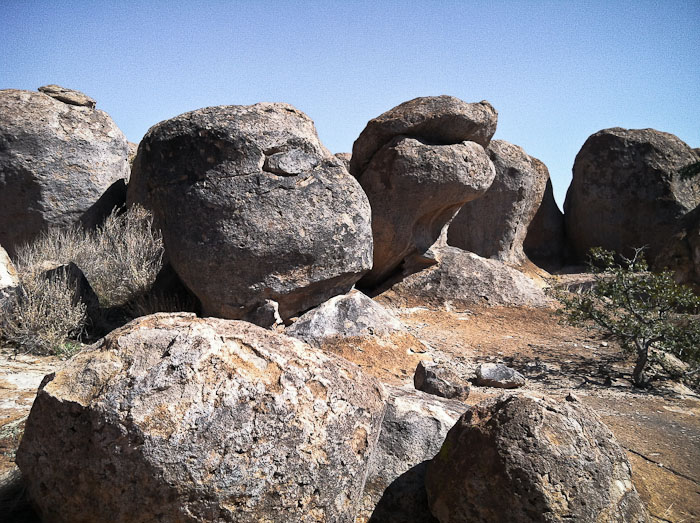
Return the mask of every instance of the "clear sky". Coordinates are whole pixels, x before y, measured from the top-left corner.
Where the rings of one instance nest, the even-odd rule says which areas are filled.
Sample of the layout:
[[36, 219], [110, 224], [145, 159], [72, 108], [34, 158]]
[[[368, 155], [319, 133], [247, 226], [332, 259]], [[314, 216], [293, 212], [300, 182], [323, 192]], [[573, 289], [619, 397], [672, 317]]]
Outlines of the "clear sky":
[[332, 152], [348, 152], [367, 121], [396, 105], [417, 96], [449, 94], [470, 102], [489, 100], [500, 113], [496, 137], [517, 144], [549, 165], [558, 202], [562, 204], [576, 153], [589, 135], [606, 127], [654, 128], [675, 134], [694, 147], [700, 147], [700, 1], [495, 1], [250, 1], [51, 1], [2, 0], [0, 19], [0, 88], [34, 89], [49, 82], [80, 90], [96, 99], [99, 107], [109, 113], [131, 141], [138, 142], [150, 126], [183, 112], [211, 105], [285, 101], [304, 111], [314, 120], [321, 139]]

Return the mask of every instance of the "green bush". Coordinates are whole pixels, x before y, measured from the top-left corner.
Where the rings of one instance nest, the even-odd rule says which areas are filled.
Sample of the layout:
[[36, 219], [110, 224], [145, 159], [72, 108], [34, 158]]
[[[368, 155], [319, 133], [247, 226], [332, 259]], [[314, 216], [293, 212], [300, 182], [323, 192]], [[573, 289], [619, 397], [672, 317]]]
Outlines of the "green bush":
[[696, 316], [700, 311], [700, 298], [688, 288], [677, 284], [673, 279], [671, 272], [651, 273], [639, 248], [632, 259], [617, 256], [612, 252], [598, 248], [590, 250], [589, 265], [594, 274], [595, 281], [592, 288], [574, 293], [555, 290], [551, 293], [563, 306], [559, 311], [567, 322], [573, 325], [595, 327], [619, 340], [625, 350], [636, 355], [636, 363], [632, 373], [635, 386], [644, 387], [649, 385], [651, 379], [647, 376], [648, 364], [654, 361], [662, 362], [665, 353], [674, 355], [682, 361], [697, 366], [700, 361], [700, 322]]

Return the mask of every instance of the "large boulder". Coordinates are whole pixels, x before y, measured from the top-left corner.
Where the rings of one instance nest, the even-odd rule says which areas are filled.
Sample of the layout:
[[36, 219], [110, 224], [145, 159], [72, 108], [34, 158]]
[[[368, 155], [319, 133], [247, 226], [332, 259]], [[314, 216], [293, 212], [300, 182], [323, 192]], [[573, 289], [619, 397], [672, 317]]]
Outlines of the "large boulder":
[[686, 214], [680, 221], [676, 232], [667, 242], [655, 259], [651, 260], [653, 267], [657, 269], [667, 269], [674, 272], [674, 277], [677, 282], [693, 286], [696, 290], [700, 291], [700, 205], [692, 211]]
[[467, 203], [463, 206], [449, 226], [448, 235], [448, 244], [474, 253], [480, 256], [518, 264], [525, 260], [523, 245], [529, 225], [536, 213], [543, 196], [548, 178], [548, 171], [535, 164], [522, 148], [502, 140], [493, 140], [486, 150], [495, 167], [496, 175], [493, 182], [483, 197]]
[[646, 512], [632, 483], [630, 466], [624, 451], [595, 413], [569, 395], [566, 402], [523, 396], [502, 397], [470, 408], [450, 430], [439, 453], [428, 465], [425, 484], [432, 513], [441, 523], [509, 521], [515, 523], [574, 521], [620, 522], [647, 522]]
[[212, 318], [202, 319], [183, 313], [141, 317], [77, 354], [61, 370], [44, 378], [29, 416], [17, 458], [31, 496], [45, 521], [87, 522], [92, 521], [238, 521], [353, 521], [384, 410], [385, 396], [380, 384], [345, 360], [321, 353], [298, 341], [244, 322]]
[[547, 306], [550, 302], [543, 291], [534, 281], [517, 270], [498, 260], [483, 258], [473, 253], [452, 247], [440, 247], [433, 250], [438, 261], [436, 265], [405, 277], [381, 295], [402, 306], [428, 305], [442, 308], [459, 307], [468, 307], [476, 305], [497, 306]]
[[285, 334], [299, 339], [313, 346], [343, 357], [359, 365], [368, 373], [377, 377], [385, 382], [400, 383], [406, 381], [405, 368], [414, 366], [425, 357], [426, 347], [411, 334], [403, 324], [385, 308], [361, 292], [354, 290], [348, 294], [334, 297], [303, 315], [285, 330]]
[[18, 245], [32, 240], [42, 231], [51, 226], [64, 227], [77, 222], [82, 216], [114, 182], [129, 175], [127, 139], [107, 114], [94, 108], [66, 103], [42, 93], [17, 90], [0, 90], [0, 242], [12, 256]]
[[357, 178], [368, 197], [372, 208], [372, 228], [374, 244], [373, 268], [360, 282], [365, 287], [376, 287], [390, 277], [401, 265], [420, 268], [433, 262], [424, 256], [463, 204], [484, 194], [494, 179], [495, 170], [484, 150], [495, 130], [497, 117], [494, 109], [486, 102], [468, 104], [451, 96], [420, 98], [401, 104], [369, 122], [354, 145], [351, 160], [351, 172]]
[[139, 145], [128, 189], [128, 204], [139, 203], [153, 212], [155, 224], [162, 229], [167, 258], [182, 280], [201, 301], [205, 314], [235, 319], [246, 318], [269, 300], [278, 301], [280, 314], [285, 320], [315, 306], [333, 296], [346, 292], [371, 265], [372, 246], [369, 203], [361, 188], [344, 167], [319, 141], [313, 123], [306, 115], [286, 103], [262, 103], [249, 106], [223, 106], [200, 109], [160, 123], [150, 129]]
[[440, 398], [410, 389], [388, 386], [389, 397], [376, 448], [371, 458], [358, 521], [370, 521], [380, 523], [437, 523], [429, 508], [424, 483], [427, 464], [438, 452], [448, 432], [460, 416], [467, 410], [467, 406], [459, 401]]
[[535, 168], [543, 173], [543, 177], [547, 180], [545, 190], [534, 217], [527, 228], [527, 233], [523, 245], [524, 254], [536, 265], [550, 272], [562, 267], [566, 261], [566, 242], [564, 220], [564, 216], [556, 202], [554, 196], [552, 183], [546, 165], [535, 157], [530, 157]]
[[564, 208], [567, 237], [576, 260], [584, 261], [590, 248], [598, 246], [630, 256], [634, 248], [647, 246], [645, 253], [647, 260], [654, 260], [660, 253], [669, 238], [675, 234], [680, 218], [700, 204], [700, 176], [684, 180], [680, 175], [681, 170], [700, 159], [692, 149], [674, 135], [650, 129], [631, 130], [619, 128], [600, 130], [588, 138], [577, 155], [573, 169], [573, 179], [568, 190]]

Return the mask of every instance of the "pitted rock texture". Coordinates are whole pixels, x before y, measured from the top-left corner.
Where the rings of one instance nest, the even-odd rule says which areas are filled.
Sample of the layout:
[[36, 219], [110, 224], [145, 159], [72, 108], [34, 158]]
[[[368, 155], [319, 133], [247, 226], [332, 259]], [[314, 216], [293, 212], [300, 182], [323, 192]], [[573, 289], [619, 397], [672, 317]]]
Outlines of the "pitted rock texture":
[[536, 213], [529, 225], [523, 245], [523, 249], [526, 256], [539, 267], [551, 272], [562, 267], [566, 262], [566, 241], [564, 221], [564, 216], [557, 204], [554, 197], [552, 184], [547, 167], [544, 163], [534, 157], [530, 157], [535, 168], [542, 172], [546, 180], [546, 187]]
[[441, 523], [492, 522], [507, 520], [514, 523], [580, 521], [613, 522], [647, 522], [646, 511], [632, 483], [630, 467], [624, 451], [595, 413], [569, 396], [572, 401], [558, 402], [549, 399], [524, 396], [514, 396], [489, 401], [470, 408], [449, 432], [439, 453], [428, 465], [425, 484], [432, 513]]
[[55, 84], [51, 84], [45, 86], [39, 87], [38, 91], [64, 103], [77, 106], [83, 106], [91, 108], [95, 108], [96, 104], [95, 100], [81, 92], [59, 86]]
[[422, 138], [434, 144], [454, 144], [466, 141], [472, 141], [486, 148], [496, 130], [497, 122], [497, 111], [486, 101], [475, 103], [467, 103], [455, 97], [443, 95], [430, 97], [419, 97], [403, 103], [369, 121], [367, 125], [353, 145], [351, 164], [351, 173], [358, 178], [366, 168], [374, 155], [391, 140], [398, 136]]
[[306, 115], [287, 104], [263, 103], [249, 106], [225, 106], [200, 109], [160, 123], [149, 130], [140, 144], [128, 189], [128, 204], [139, 203], [153, 212], [155, 222], [162, 230], [167, 258], [183, 281], [202, 302], [205, 314], [235, 319], [242, 318], [269, 300], [277, 301], [281, 318], [285, 320], [319, 304], [331, 297], [346, 292], [371, 265], [372, 247], [369, 203], [361, 188], [344, 167], [319, 141], [313, 123]]
[[[420, 266], [422, 257], [438, 239], [444, 227], [455, 215], [463, 204], [482, 195], [490, 185], [495, 175], [492, 164], [482, 147], [476, 143], [467, 141], [450, 145], [434, 145], [418, 139], [401, 136], [391, 141], [375, 154], [368, 166], [358, 178], [369, 199], [372, 209], [372, 225], [374, 248], [373, 268], [361, 281], [363, 286], [373, 287], [383, 283], [407, 258], [417, 258], [405, 264]], [[431, 265], [431, 260], [425, 260], [424, 265]]]
[[106, 113], [91, 108], [66, 104], [42, 93], [17, 90], [0, 90], [0, 242], [12, 257], [18, 244], [30, 241], [50, 226], [63, 227], [76, 223], [80, 218], [114, 182], [129, 175], [127, 139]]
[[404, 278], [381, 295], [403, 305], [410, 306], [427, 304], [443, 308], [470, 306], [477, 304], [491, 306], [548, 306], [551, 302], [535, 282], [517, 270], [500, 261], [484, 258], [472, 253], [453, 247], [441, 247], [434, 250], [438, 264]]
[[468, 407], [459, 401], [440, 398], [414, 390], [390, 386], [387, 390], [389, 398], [376, 449], [372, 456], [358, 521], [367, 521], [386, 523], [437, 523], [429, 509], [424, 483], [427, 464], [439, 451], [448, 431]]
[[28, 419], [17, 460], [44, 521], [88, 522], [177, 521], [209, 522], [214, 521], [255, 522], [259, 521], [350, 522], [354, 517], [383, 414], [385, 394], [380, 384], [346, 361], [320, 352], [294, 339], [243, 322], [210, 318], [202, 319], [183, 313], [141, 317], [77, 354], [61, 370], [45, 378]]
[[700, 160], [692, 149], [674, 135], [650, 129], [631, 130], [619, 128], [600, 130], [588, 138], [577, 155], [573, 169], [573, 180], [568, 190], [564, 208], [567, 237], [577, 262], [584, 261], [590, 248], [598, 246], [630, 256], [634, 248], [646, 246], [645, 255], [648, 261], [654, 261], [676, 230], [678, 223], [684, 215], [700, 204], [700, 176], [684, 180], [678, 175], [683, 168]]
[[529, 225], [536, 213], [544, 192], [548, 177], [546, 169], [538, 169], [522, 148], [502, 140], [495, 140], [490, 142], [486, 151], [494, 165], [496, 174], [493, 182], [482, 197], [467, 203], [460, 209], [448, 228], [448, 244], [474, 253], [486, 258], [491, 258], [517, 264], [525, 260], [523, 245]]
[[466, 400], [470, 392], [470, 383], [448, 368], [437, 364], [429, 364], [422, 361], [418, 365], [414, 374], [414, 386], [416, 389], [429, 394], [451, 399]]

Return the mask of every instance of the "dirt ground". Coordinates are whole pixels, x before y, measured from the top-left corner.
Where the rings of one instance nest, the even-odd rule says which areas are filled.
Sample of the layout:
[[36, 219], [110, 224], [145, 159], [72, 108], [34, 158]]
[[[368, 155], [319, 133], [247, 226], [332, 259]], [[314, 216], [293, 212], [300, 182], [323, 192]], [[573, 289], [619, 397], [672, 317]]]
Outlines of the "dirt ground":
[[[448, 363], [466, 377], [472, 377], [477, 364], [488, 361], [503, 362], [517, 369], [529, 379], [525, 390], [560, 397], [572, 392], [597, 412], [626, 450], [633, 468], [633, 481], [654, 520], [680, 522], [700, 521], [700, 397], [693, 390], [668, 379], [659, 379], [652, 390], [638, 391], [630, 385], [631, 363], [622, 355], [617, 345], [595, 333], [560, 325], [552, 310], [519, 308], [477, 308], [454, 311], [431, 310], [424, 307], [394, 308], [390, 299], [381, 297], [377, 300], [392, 309], [416, 338], [404, 337], [378, 347], [360, 346], [353, 350], [338, 346], [337, 352], [363, 366], [387, 382], [411, 383], [417, 361], [424, 359]], [[0, 475], [14, 467], [14, 455], [29, 408], [41, 379], [61, 363], [57, 358], [13, 357], [11, 353], [0, 351]], [[502, 390], [473, 386], [467, 403], [474, 404], [488, 397], [501, 394]]]

